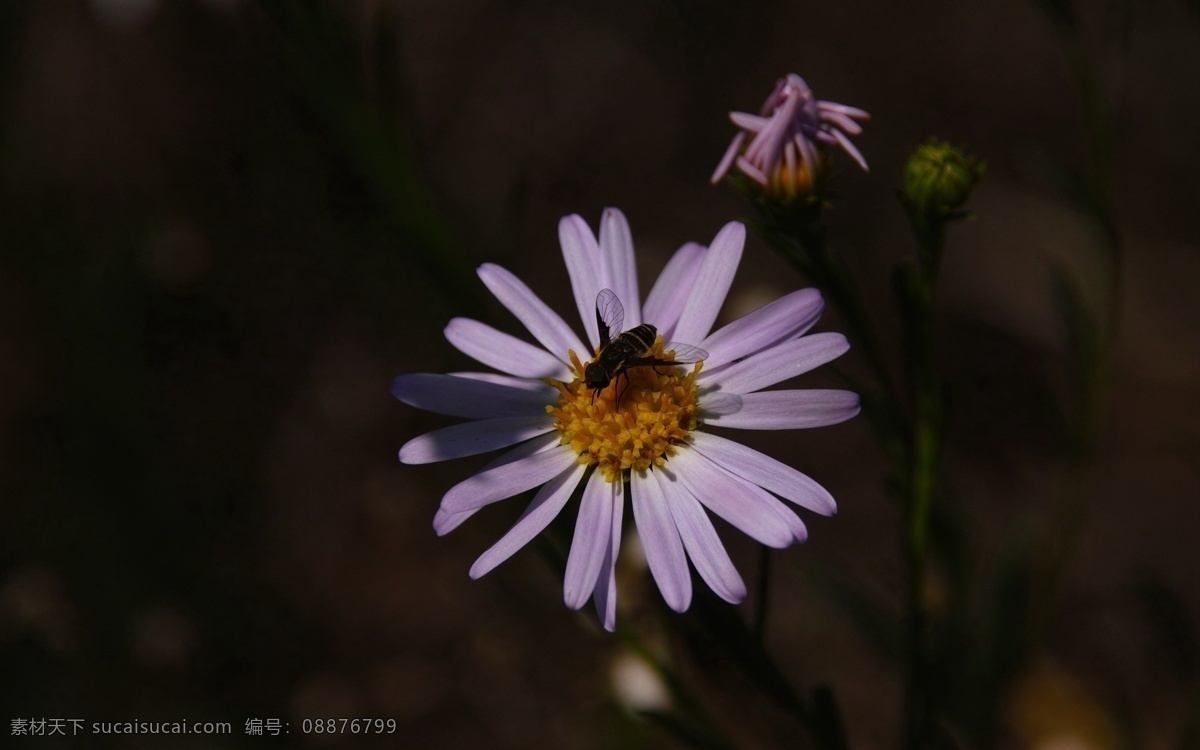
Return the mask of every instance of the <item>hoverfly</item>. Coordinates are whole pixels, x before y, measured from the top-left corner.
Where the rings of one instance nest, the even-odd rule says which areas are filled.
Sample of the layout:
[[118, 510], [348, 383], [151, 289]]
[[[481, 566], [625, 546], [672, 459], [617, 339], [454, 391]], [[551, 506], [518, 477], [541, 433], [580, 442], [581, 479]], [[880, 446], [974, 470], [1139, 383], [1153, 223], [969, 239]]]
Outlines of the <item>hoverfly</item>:
[[[708, 352], [693, 345], [677, 343], [663, 344], [663, 352], [674, 351], [674, 357], [669, 360], [649, 355], [653, 348], [658, 334], [655, 325], [643, 323], [627, 331], [621, 332], [612, 338], [612, 332], [621, 330], [624, 317], [623, 305], [612, 290], [604, 289], [599, 292], [596, 302], [596, 312], [600, 342], [594, 359], [585, 369], [584, 377], [586, 386], [593, 389], [593, 401], [596, 393], [608, 386], [611, 381], [624, 375], [628, 386], [628, 368], [643, 366], [670, 366], [695, 363], [708, 358]], [[618, 396], [616, 404], [619, 408], [622, 392]]]

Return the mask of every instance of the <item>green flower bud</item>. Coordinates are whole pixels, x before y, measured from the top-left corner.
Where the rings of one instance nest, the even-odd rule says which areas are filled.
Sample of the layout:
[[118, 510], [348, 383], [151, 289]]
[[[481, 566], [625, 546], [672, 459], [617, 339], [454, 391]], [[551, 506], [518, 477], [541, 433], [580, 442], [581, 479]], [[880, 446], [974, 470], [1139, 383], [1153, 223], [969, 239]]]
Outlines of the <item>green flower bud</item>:
[[905, 170], [904, 195], [909, 208], [923, 215], [947, 218], [964, 204], [974, 186], [984, 173], [985, 164], [976, 157], [961, 149], [931, 137], [909, 157]]

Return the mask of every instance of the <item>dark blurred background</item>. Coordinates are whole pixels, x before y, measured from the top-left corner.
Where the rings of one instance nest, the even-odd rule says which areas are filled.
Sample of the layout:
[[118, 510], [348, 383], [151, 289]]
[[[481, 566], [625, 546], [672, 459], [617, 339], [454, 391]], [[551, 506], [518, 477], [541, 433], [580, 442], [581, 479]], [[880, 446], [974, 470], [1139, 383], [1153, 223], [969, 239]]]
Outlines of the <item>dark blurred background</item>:
[[[0, 5], [0, 713], [3, 717], [231, 721], [234, 737], [29, 739], [0, 741], [16, 747], [656, 747], [674, 740], [632, 714], [615, 691], [630, 674], [620, 642], [562, 604], [560, 575], [531, 548], [476, 583], [466, 571], [517, 515], [520, 503], [499, 504], [440, 540], [430, 526], [440, 495], [482, 461], [407, 468], [394, 457], [405, 440], [450, 421], [397, 403], [387, 392], [394, 374], [472, 369], [439, 333], [450, 316], [471, 314], [517, 334], [518, 328], [472, 273], [485, 260], [511, 268], [559, 311], [574, 310], [555, 235], [558, 217], [577, 212], [595, 226], [605, 205], [622, 208], [632, 224], [643, 290], [683, 241], [706, 241], [748, 207], [707, 179], [733, 133], [727, 110], [756, 111], [780, 75], [800, 72], [820, 96], [872, 112], [859, 143], [872, 172], [839, 161], [829, 231], [859, 278], [882, 329], [894, 329], [887, 293], [890, 264], [913, 249], [895, 196], [906, 152], [932, 134], [970, 147], [989, 163], [970, 205], [978, 217], [952, 230], [939, 300], [943, 359], [953, 395], [951, 476], [974, 529], [973, 551], [982, 571], [995, 567], [1012, 537], [1037, 532], [1067, 482], [1048, 407], [1069, 384], [1046, 272], [1056, 262], [1090, 279], [1092, 230], [1055, 187], [1051, 165], [1079, 155], [1080, 109], [1062, 46], [1037, 3], [616, 0], [608, 3], [435, 0], [339, 3], [219, 0], [8, 0]], [[1076, 5], [1094, 58], [1117, 99], [1117, 208], [1125, 246], [1119, 342], [1060, 607], [1004, 699], [1002, 746], [1043, 748], [1178, 747], [1200, 700], [1194, 663], [1200, 596], [1200, 148], [1200, 16], [1195, 5], [1164, 0], [1119, 6]], [[835, 689], [854, 748], [894, 747], [899, 717], [899, 670], [861, 631], [838, 586], [895, 611], [903, 588], [895, 506], [881, 487], [886, 466], [861, 419], [832, 428], [749, 439], [822, 482], [840, 502], [835, 519], [812, 518], [810, 542], [776, 555], [768, 645], [792, 679]], [[702, 668], [682, 666], [722, 727], [749, 747], [787, 744], [786, 721]], [[752, 236], [724, 318], [807, 284]], [[340, 740], [298, 732], [304, 717], [393, 717], [397, 734]], [[635, 628], [650, 617], [658, 594], [627, 553], [620, 618]], [[248, 718], [291, 721], [288, 738], [244, 737]], [[721, 528], [747, 580], [758, 564], [752, 543]], [[839, 330], [834, 314], [817, 330]]]

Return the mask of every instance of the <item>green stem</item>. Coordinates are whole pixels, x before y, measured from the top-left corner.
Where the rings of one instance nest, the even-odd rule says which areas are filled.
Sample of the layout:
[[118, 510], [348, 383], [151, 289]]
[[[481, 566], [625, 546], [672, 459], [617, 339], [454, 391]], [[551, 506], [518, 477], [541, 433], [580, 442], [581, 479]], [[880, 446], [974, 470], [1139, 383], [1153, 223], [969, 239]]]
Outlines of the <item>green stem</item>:
[[931, 508], [936, 487], [942, 441], [943, 411], [941, 388], [934, 355], [933, 298], [945, 235], [945, 223], [937, 219], [909, 213], [918, 243], [917, 266], [901, 266], [898, 292], [906, 312], [907, 362], [912, 390], [913, 420], [908, 453], [909, 465], [903, 472], [907, 477], [904, 502], [904, 532], [903, 545], [907, 569], [906, 584], [906, 628], [907, 656], [904, 701], [903, 747], [915, 750], [926, 745], [929, 738], [935, 713], [934, 697], [930, 682], [931, 668], [928, 639], [929, 617], [925, 604]]

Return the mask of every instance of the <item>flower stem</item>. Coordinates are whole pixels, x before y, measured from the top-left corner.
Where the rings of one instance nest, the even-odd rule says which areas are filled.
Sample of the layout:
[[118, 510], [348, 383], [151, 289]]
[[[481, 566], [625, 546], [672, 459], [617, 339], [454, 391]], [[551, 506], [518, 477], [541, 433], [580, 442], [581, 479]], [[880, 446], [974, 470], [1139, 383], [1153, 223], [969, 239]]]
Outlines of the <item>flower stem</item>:
[[917, 243], [917, 261], [897, 268], [897, 290], [905, 323], [905, 350], [913, 409], [908, 451], [909, 466], [901, 471], [905, 477], [903, 502], [904, 514], [903, 547], [906, 564], [906, 651], [907, 655], [904, 700], [903, 747], [915, 750], [925, 745], [929, 738], [935, 713], [928, 639], [929, 623], [925, 594], [928, 571], [929, 534], [932, 503], [936, 489], [943, 435], [944, 409], [934, 353], [933, 300], [945, 235], [945, 222], [911, 210], [909, 216]]

